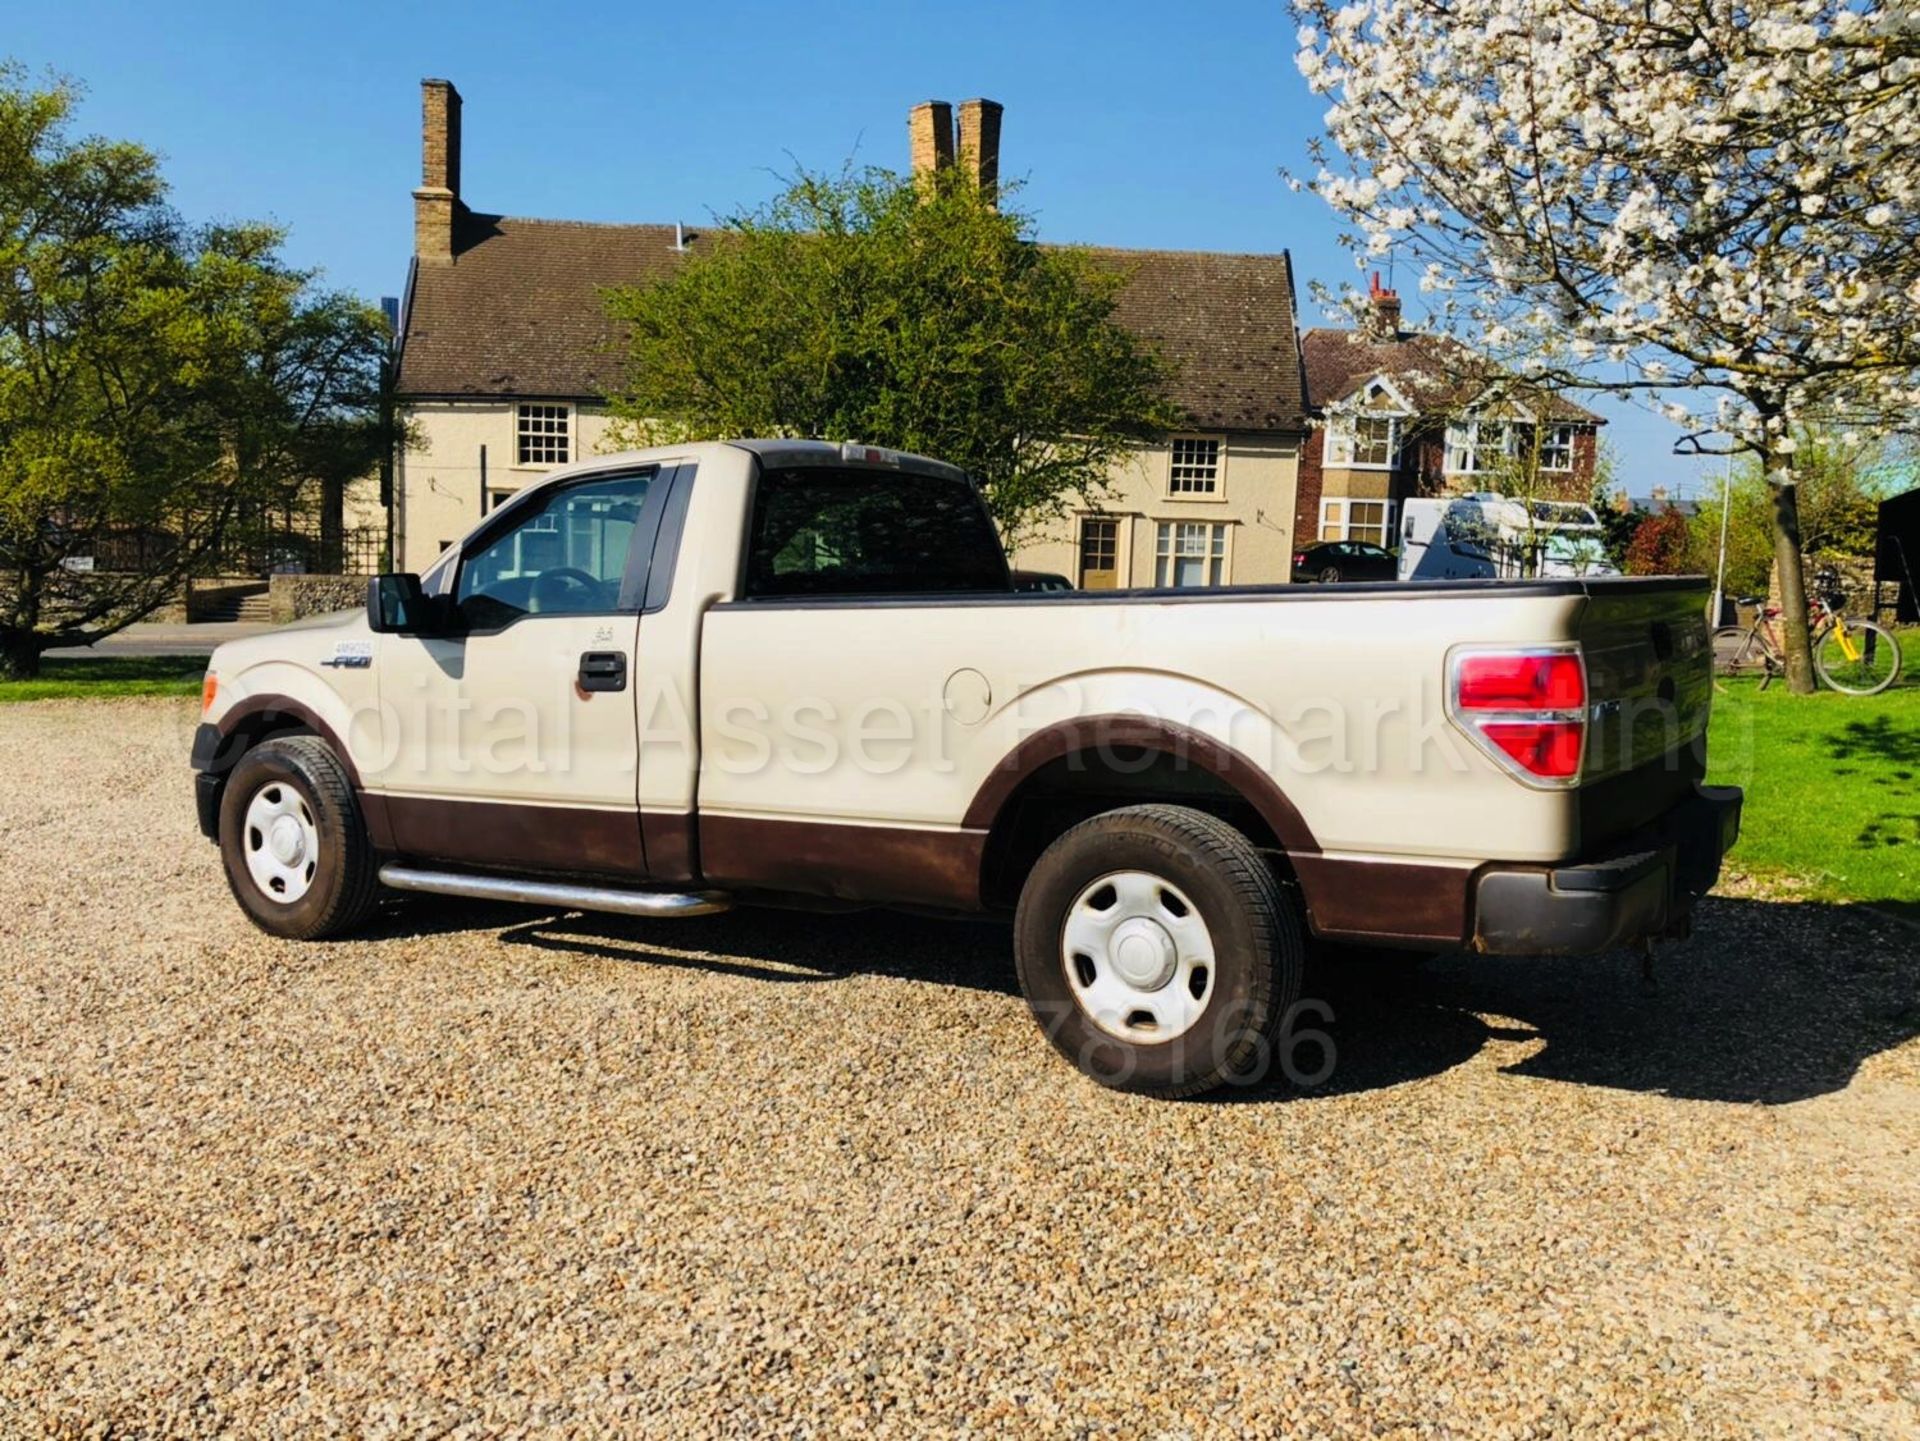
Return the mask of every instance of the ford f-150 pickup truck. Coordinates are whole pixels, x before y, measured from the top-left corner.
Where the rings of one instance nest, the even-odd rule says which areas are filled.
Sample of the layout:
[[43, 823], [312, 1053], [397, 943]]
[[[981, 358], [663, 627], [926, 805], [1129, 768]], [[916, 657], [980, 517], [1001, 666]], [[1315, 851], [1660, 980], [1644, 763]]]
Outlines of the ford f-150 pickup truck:
[[223, 645], [212, 658], [193, 755], [199, 816], [242, 908], [267, 932], [300, 939], [337, 935], [365, 919], [382, 887], [648, 916], [701, 915], [738, 903], [902, 906], [1011, 916], [1019, 980], [1058, 1049], [1102, 1082], [1158, 1094], [1192, 1094], [1253, 1071], [1300, 988], [1304, 949], [1317, 942], [1556, 956], [1681, 934], [1738, 831], [1740, 792], [1702, 786], [1711, 678], [1702, 582], [1668, 579], [1465, 581], [1090, 592], [1018, 591], [977, 486], [947, 464], [870, 447], [781, 440], [698, 444], [597, 458], [559, 471], [502, 504], [422, 576], [379, 576], [365, 607]]

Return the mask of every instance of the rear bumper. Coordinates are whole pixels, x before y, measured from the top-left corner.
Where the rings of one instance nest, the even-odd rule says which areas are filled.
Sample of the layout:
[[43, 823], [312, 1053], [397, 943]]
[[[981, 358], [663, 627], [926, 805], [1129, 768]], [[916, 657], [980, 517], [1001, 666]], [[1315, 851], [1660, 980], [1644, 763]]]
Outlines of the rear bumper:
[[1472, 948], [1490, 954], [1559, 955], [1593, 954], [1640, 940], [1686, 934], [1693, 905], [1718, 879], [1722, 858], [1738, 838], [1743, 794], [1738, 788], [1696, 785], [1693, 794], [1645, 829], [1598, 858], [1543, 867], [1493, 865], [1482, 869], [1474, 880]]

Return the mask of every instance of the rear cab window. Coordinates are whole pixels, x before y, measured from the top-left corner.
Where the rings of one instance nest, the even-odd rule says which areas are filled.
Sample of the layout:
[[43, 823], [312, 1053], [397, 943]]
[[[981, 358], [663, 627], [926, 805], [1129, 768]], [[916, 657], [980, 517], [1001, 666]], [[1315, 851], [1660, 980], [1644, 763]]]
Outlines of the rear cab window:
[[1001, 543], [977, 490], [963, 477], [877, 469], [800, 466], [763, 469], [757, 484], [749, 536], [744, 592], [748, 599], [988, 593], [1009, 594], [1013, 589]]

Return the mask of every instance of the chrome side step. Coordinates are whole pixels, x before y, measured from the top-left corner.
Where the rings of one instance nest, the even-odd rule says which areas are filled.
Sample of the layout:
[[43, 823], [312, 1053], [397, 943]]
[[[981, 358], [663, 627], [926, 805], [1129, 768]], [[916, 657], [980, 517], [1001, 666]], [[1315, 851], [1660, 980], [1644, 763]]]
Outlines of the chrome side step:
[[392, 889], [576, 910], [659, 918], [693, 917], [720, 913], [732, 909], [733, 899], [723, 892], [668, 893], [424, 870], [390, 863], [379, 870], [379, 881]]

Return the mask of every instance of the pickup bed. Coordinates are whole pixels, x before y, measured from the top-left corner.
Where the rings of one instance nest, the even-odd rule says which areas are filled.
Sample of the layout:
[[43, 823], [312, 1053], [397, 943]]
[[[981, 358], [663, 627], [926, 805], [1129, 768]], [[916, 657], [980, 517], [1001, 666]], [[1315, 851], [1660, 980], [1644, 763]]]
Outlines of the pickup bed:
[[1106, 1084], [1186, 1095], [1252, 1073], [1299, 988], [1304, 947], [1316, 941], [1554, 956], [1681, 934], [1738, 831], [1740, 792], [1702, 787], [1711, 678], [1702, 581], [1662, 579], [1401, 583], [1112, 592], [1016, 591], [986, 508], [966, 474], [939, 462], [862, 446], [747, 440], [627, 453], [570, 466], [510, 499], [423, 575], [372, 581], [367, 607], [221, 646], [212, 659], [192, 759], [201, 827], [219, 845], [234, 896], [259, 926], [285, 937], [331, 936], [366, 917], [381, 886], [642, 915], [698, 915], [739, 903], [908, 906], [1011, 915], [1021, 985], [1055, 1046]]

